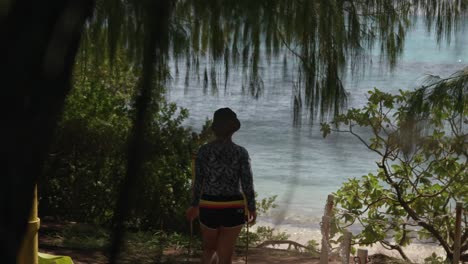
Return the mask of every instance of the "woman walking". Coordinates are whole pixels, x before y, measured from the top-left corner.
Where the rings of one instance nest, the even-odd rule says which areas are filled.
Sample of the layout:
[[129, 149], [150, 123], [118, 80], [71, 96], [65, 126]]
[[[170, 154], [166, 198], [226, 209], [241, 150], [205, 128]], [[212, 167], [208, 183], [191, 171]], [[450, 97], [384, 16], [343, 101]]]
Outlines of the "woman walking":
[[[197, 155], [193, 193], [192, 206], [187, 211], [187, 218], [191, 221], [199, 217], [203, 243], [202, 264], [208, 264], [214, 263], [221, 264], [231, 264], [235, 243], [244, 224], [254, 222], [256, 218], [255, 197], [249, 154], [245, 148], [236, 144], [232, 140], [232, 136], [241, 126], [236, 114], [230, 108], [221, 108], [214, 113], [213, 122], [211, 128], [216, 136], [215, 140], [200, 147]], [[244, 212], [247, 206], [248, 213]]]

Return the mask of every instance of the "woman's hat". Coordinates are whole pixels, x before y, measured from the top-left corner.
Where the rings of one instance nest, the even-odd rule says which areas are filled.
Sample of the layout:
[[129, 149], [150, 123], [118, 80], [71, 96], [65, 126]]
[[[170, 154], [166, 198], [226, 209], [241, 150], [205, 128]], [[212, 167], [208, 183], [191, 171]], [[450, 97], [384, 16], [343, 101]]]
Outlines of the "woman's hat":
[[233, 133], [239, 130], [241, 126], [240, 122], [237, 117], [236, 113], [229, 108], [225, 107], [227, 108], [221, 108], [215, 111], [213, 118], [213, 122], [211, 126], [212, 129], [215, 133], [220, 134], [227, 135], [225, 134]]

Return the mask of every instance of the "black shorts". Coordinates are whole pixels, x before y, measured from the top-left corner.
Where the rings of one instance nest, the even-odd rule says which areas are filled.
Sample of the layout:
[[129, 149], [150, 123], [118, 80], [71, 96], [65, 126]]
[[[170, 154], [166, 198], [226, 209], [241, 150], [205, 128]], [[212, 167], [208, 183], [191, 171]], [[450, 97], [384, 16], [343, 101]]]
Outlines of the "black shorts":
[[[216, 229], [220, 227], [234, 227], [244, 225], [246, 221], [245, 216], [245, 208], [207, 208], [200, 205], [199, 218], [201, 224], [207, 227], [212, 229]], [[224, 201], [244, 199], [242, 196], [224, 197], [217, 197], [213, 196], [203, 195], [202, 198], [203, 200], [216, 201]]]

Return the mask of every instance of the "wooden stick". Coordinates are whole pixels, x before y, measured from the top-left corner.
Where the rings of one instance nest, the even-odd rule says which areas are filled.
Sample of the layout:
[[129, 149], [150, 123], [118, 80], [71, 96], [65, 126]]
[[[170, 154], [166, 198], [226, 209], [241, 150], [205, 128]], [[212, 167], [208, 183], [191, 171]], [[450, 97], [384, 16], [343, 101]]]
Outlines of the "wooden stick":
[[324, 216], [330, 216], [330, 217], [332, 216], [332, 212], [334, 204], [334, 196], [332, 195], [328, 195], [327, 200], [327, 201], [325, 209]]
[[366, 264], [367, 262], [368, 255], [368, 251], [365, 249], [358, 249], [357, 257], [358, 261], [357, 263], [362, 264]]
[[455, 231], [454, 243], [453, 260], [453, 264], [458, 264], [460, 259], [461, 241], [461, 224], [462, 206], [463, 206], [462, 202], [457, 202], [456, 207], [456, 212]]
[[351, 245], [352, 233], [346, 230], [345, 230], [343, 234], [343, 239], [341, 247], [342, 249], [342, 264], [349, 264], [350, 256]]
[[322, 242], [321, 249], [320, 264], [328, 264], [329, 246], [329, 241], [330, 231], [329, 233], [330, 226], [330, 222], [332, 214], [332, 211], [334, 203], [334, 196], [332, 195], [328, 195], [327, 200], [327, 202], [324, 211], [324, 215], [322, 218]]
[[322, 219], [322, 240], [321, 247], [320, 264], [328, 264], [329, 246], [328, 247], [329, 239], [329, 233], [330, 217], [328, 216], [323, 216]]

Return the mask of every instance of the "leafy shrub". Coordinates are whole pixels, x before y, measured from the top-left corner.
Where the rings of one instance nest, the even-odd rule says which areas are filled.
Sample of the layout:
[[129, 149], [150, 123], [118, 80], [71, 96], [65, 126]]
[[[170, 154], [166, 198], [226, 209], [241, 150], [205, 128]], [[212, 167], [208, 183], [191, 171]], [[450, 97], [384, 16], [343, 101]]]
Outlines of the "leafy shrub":
[[[245, 226], [242, 230], [240, 234], [237, 242], [238, 246], [245, 246], [249, 243], [249, 246], [254, 246], [258, 245], [263, 242], [269, 240], [287, 240], [290, 236], [284, 232], [280, 232], [271, 227], [263, 226], [257, 226], [254, 231], [250, 226], [248, 231]], [[272, 208], [276, 208], [275, 200], [277, 196], [275, 196], [264, 198], [258, 201], [256, 206], [257, 210], [257, 215], [259, 216], [268, 212]], [[255, 222], [252, 227], [256, 225]]]
[[[435, 87], [433, 92], [420, 90], [413, 93], [401, 91], [399, 95], [393, 95], [376, 90], [371, 91], [367, 105], [361, 109], [351, 109], [346, 113], [335, 118], [332, 124], [321, 124], [325, 136], [332, 131], [351, 134], [363, 143], [366, 148], [377, 155], [377, 172], [348, 180], [335, 194], [337, 204], [341, 207], [337, 212], [343, 225], [362, 224], [362, 231], [354, 237], [356, 244], [370, 245], [378, 242], [387, 248], [396, 250], [408, 261], [403, 248], [415, 239], [435, 241], [445, 249], [449, 260], [453, 253], [454, 214], [453, 205], [458, 201], [463, 203], [466, 211], [468, 203], [468, 187], [466, 183], [468, 178], [467, 147], [466, 139], [468, 135], [466, 128], [468, 108], [466, 88], [465, 84], [452, 90], [448, 86]], [[465, 252], [468, 247], [468, 230], [463, 233], [462, 247]], [[368, 139], [358, 127], [368, 127], [371, 135]], [[468, 222], [465, 218], [463, 225], [467, 226]]]
[[[64, 219], [105, 225], [110, 224], [122, 180], [126, 172], [127, 152], [127, 142], [132, 124], [134, 96], [138, 79], [134, 71], [119, 56], [112, 66], [106, 63], [84, 67], [83, 63], [77, 62], [74, 79], [74, 88], [67, 99], [62, 119], [59, 124], [43, 175], [39, 182], [39, 198], [40, 214]], [[132, 201], [133, 207], [127, 226], [134, 229], [164, 228], [175, 230], [187, 230], [183, 212], [189, 204], [191, 169], [191, 158], [193, 150], [197, 148], [203, 137], [182, 126], [182, 122], [188, 117], [188, 111], [166, 102], [164, 98], [155, 96], [149, 107], [151, 119], [147, 122], [143, 167], [143, 174], [138, 177], [136, 196]]]

